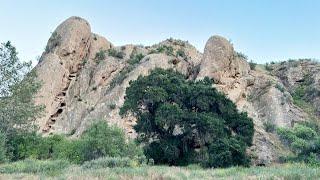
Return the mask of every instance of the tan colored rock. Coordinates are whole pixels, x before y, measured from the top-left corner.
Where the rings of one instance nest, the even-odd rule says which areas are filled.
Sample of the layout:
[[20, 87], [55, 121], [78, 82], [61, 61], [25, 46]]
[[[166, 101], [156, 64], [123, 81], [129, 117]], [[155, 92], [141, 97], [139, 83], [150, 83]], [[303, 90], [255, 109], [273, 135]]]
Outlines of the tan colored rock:
[[[253, 164], [264, 165], [277, 161], [280, 155], [287, 153], [287, 149], [283, 146], [275, 133], [271, 132], [266, 132], [264, 124], [268, 122], [280, 127], [292, 127], [294, 123], [308, 119], [308, 115], [301, 109], [294, 105], [290, 92], [303, 82], [305, 73], [312, 74], [314, 92], [320, 92], [320, 65], [303, 61], [296, 65], [290, 65], [286, 64], [274, 65], [272, 73], [261, 69], [251, 70], [247, 61], [236, 52], [228, 40], [219, 36], [214, 36], [209, 39], [202, 54], [186, 41], [169, 39], [150, 47], [146, 47], [139, 45], [126, 45], [117, 47], [101, 36], [91, 33], [90, 26], [86, 21], [78, 17], [71, 17], [59, 25], [48, 42], [46, 50], [41, 57], [41, 61], [35, 68], [43, 85], [37, 96], [36, 103], [45, 105], [46, 109], [43, 117], [37, 120], [43, 134], [58, 133], [72, 134], [77, 137], [94, 121], [103, 120], [123, 128], [128, 136], [134, 138], [136, 135], [132, 127], [135, 123], [135, 118], [131, 116], [119, 117], [119, 108], [124, 104], [125, 91], [131, 81], [148, 74], [154, 68], [174, 69], [188, 76], [189, 79], [202, 79], [207, 76], [214, 79], [216, 88], [227, 95], [237, 106], [240, 111], [246, 111], [253, 120], [255, 127], [255, 132], [253, 146], [247, 151], [255, 157]], [[320, 98], [315, 94], [309, 94], [308, 97], [315, 97], [310, 101], [320, 113]], [[117, 51], [123, 53], [124, 57], [110, 57], [107, 52], [111, 47]], [[129, 63], [131, 56], [142, 53], [145, 57], [139, 62]], [[98, 62], [95, 58], [98, 51], [104, 51], [106, 57]], [[156, 51], [161, 46], [172, 47], [172, 53]], [[183, 58], [179, 55], [178, 51], [183, 51]], [[284, 86], [281, 91], [277, 85]]]
[[235, 56], [235, 52], [230, 42], [224, 38], [219, 36], [212, 36], [207, 42], [205, 48], [202, 61], [201, 62], [200, 71], [198, 75], [198, 79], [207, 76], [214, 79], [215, 82], [220, 83], [225, 83], [227, 78], [233, 78], [247, 75], [250, 69], [248, 63], [241, 59]]
[[91, 42], [90, 46], [88, 59], [94, 59], [96, 55], [99, 51], [103, 51], [107, 52], [108, 50], [109, 49], [113, 47], [112, 43], [111, 43], [105, 38], [96, 34], [92, 33], [91, 36]]
[[42, 82], [42, 86], [37, 96], [36, 103], [39, 104], [45, 105], [45, 114], [41, 119], [37, 119], [43, 132], [49, 131], [51, 125], [56, 121], [56, 117], [65, 109], [65, 95], [75, 75], [80, 68], [80, 64], [86, 55], [87, 55], [90, 44], [91, 31], [88, 22], [78, 17], [71, 17], [58, 26], [56, 30], [52, 34], [48, 42], [46, 49], [41, 58], [41, 62], [35, 67], [39, 78]]

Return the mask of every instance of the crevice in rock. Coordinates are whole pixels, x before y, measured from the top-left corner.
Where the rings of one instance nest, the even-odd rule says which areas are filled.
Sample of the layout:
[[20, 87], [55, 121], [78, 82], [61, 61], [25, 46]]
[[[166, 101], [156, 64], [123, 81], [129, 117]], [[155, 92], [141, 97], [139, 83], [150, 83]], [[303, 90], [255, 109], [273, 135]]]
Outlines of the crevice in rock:
[[[54, 126], [59, 116], [63, 113], [67, 106], [66, 101], [67, 91], [69, 90], [71, 82], [75, 80], [76, 81], [77, 76], [80, 70], [82, 69], [81, 62], [77, 63], [79, 64], [75, 64], [76, 69], [74, 71], [72, 66], [69, 70], [69, 73], [64, 75], [65, 83], [64, 87], [55, 97], [55, 102], [59, 102], [57, 103], [59, 104], [56, 111], [50, 116], [42, 130], [43, 133], [47, 133], [51, 134], [52, 132], [49, 131], [56, 129], [54, 127]], [[91, 40], [90, 37], [87, 41], [83, 41], [88, 45], [81, 51], [85, 53], [84, 54], [80, 54], [80, 59], [84, 59], [83, 58], [88, 56], [88, 52], [91, 44], [90, 41]], [[72, 52], [75, 53], [75, 50]]]

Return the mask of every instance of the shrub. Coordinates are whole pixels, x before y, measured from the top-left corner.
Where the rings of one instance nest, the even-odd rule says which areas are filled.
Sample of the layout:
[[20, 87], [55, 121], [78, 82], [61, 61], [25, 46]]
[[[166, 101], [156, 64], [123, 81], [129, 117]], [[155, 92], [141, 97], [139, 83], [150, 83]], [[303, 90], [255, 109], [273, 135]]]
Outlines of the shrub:
[[303, 161], [306, 163], [310, 163], [314, 165], [315, 165], [318, 160], [319, 163], [320, 151], [320, 140], [319, 131], [315, 131], [319, 128], [318, 127], [314, 128], [312, 128], [302, 124], [296, 124], [293, 129], [285, 128], [279, 128], [278, 127], [277, 132], [280, 137], [290, 148], [293, 152], [295, 156], [291, 158], [289, 158], [293, 161]]
[[185, 58], [186, 56], [185, 52], [183, 51], [185, 50], [179, 49], [176, 53], [176, 57], [180, 57]]
[[[120, 129], [114, 126], [109, 127], [107, 123], [103, 121], [98, 121], [100, 122], [95, 123], [89, 128], [85, 131], [78, 142], [79, 143], [78, 147], [76, 146], [79, 150], [80, 162], [88, 161], [91, 160], [106, 156], [117, 157], [129, 157], [131, 158], [144, 156], [142, 150], [133, 143], [126, 143], [124, 132]], [[134, 152], [131, 151], [134, 150]]]
[[116, 85], [120, 85], [128, 76], [128, 74], [136, 67], [134, 66], [129, 65], [129, 66], [123, 68], [117, 76], [113, 78], [110, 84], [109, 90], [110, 89], [111, 89], [115, 87]]
[[256, 63], [251, 60], [249, 63], [250, 68], [251, 70], [255, 70], [257, 63]]
[[[84, 58], [81, 64], [83, 66], [85, 66], [87, 64], [88, 60], [87, 58]], [[104, 58], [103, 57], [103, 59], [104, 59]]]
[[8, 153], [11, 161], [15, 161], [29, 158], [43, 160], [50, 159], [60, 159], [67, 160], [73, 163], [80, 164], [87, 161], [105, 156], [118, 157], [143, 158], [143, 154], [142, 149], [133, 142], [126, 142], [125, 136], [123, 131], [116, 127], [109, 127], [106, 122], [101, 121], [93, 124], [92, 126], [87, 129], [79, 139], [70, 140], [60, 135], [55, 135], [47, 137], [42, 137], [34, 132], [35, 133], [21, 134], [17, 135], [8, 141], [9, 147]]
[[113, 57], [120, 58], [120, 59], [124, 58], [125, 54], [121, 51], [117, 51], [116, 49], [112, 48], [110, 49], [108, 49], [108, 55]]
[[139, 54], [135, 54], [131, 55], [130, 60], [129, 58], [128, 62], [130, 65], [135, 65], [140, 63], [140, 62], [144, 57], [144, 55], [140, 53]]
[[242, 59], [247, 60], [248, 60], [248, 56], [241, 52], [235, 52], [235, 56]]
[[41, 144], [40, 139], [41, 141], [41, 137], [39, 136], [34, 132], [32, 133], [18, 133], [8, 139], [7, 146], [7, 150], [8, 158], [12, 161], [16, 161], [32, 157], [37, 159], [38, 155], [38, 148]]
[[265, 131], [268, 132], [273, 132], [277, 129], [276, 128], [275, 124], [269, 121], [263, 123]]
[[281, 84], [277, 83], [275, 86], [277, 89], [283, 93], [285, 90], [285, 89]]
[[[185, 165], [193, 163], [201, 163], [205, 166], [216, 167], [222, 167], [234, 165], [249, 165], [249, 160], [244, 150], [251, 145], [254, 130], [252, 120], [248, 118], [247, 114], [238, 112], [234, 103], [225, 96], [212, 87], [212, 81], [207, 78], [200, 81], [189, 81], [181, 74], [172, 70], [155, 69], [151, 71], [149, 76], [144, 77], [140, 76], [136, 81], [130, 82], [130, 87], [127, 88], [125, 101], [123, 106], [120, 111], [121, 115], [130, 112], [134, 114], [138, 120], [134, 128], [138, 134], [138, 141], [145, 145], [144, 150], [148, 159], [153, 158], [156, 164]], [[218, 162], [221, 159], [226, 159], [226, 161]], [[221, 142], [218, 147], [215, 142]]]
[[116, 108], [116, 104], [110, 104], [109, 107], [111, 109], [115, 109]]
[[69, 162], [61, 160], [57, 160], [53, 161], [52, 160], [48, 161], [43, 161], [27, 159], [27, 160], [20, 161], [0, 166], [0, 173], [9, 173], [7, 174], [16, 173], [30, 173], [39, 174], [56, 175], [61, 174], [61, 170], [62, 171], [68, 167], [70, 166]]
[[100, 48], [99, 52], [96, 53], [95, 58], [95, 59], [98, 63], [106, 58], [106, 51], [101, 49]]
[[160, 45], [156, 50], [156, 51], [152, 53], [165, 53], [169, 56], [175, 55], [173, 53], [174, 50], [172, 46], [162, 45]]

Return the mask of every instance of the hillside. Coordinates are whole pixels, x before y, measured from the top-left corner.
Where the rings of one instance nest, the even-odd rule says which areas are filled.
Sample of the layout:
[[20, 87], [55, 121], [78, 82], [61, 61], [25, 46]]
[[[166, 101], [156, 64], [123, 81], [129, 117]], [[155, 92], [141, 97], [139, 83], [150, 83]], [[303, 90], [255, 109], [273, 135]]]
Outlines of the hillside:
[[320, 80], [320, 64], [309, 60], [290, 61], [281, 63], [274, 63], [266, 66], [250, 64], [245, 56], [235, 50], [230, 42], [221, 36], [212, 36], [208, 40], [202, 54], [197, 49], [186, 41], [168, 39], [152, 46], [131, 45], [115, 46], [105, 38], [93, 33], [88, 22], [80, 17], [71, 17], [59, 25], [52, 34], [38, 64], [35, 68], [39, 78], [43, 84], [37, 96], [36, 103], [46, 105], [44, 116], [36, 120], [43, 135], [56, 134], [71, 134], [75, 137], [79, 136], [93, 121], [103, 119], [111, 124], [115, 124], [124, 129], [128, 137], [133, 139], [136, 135], [132, 127], [135, 123], [135, 119], [132, 115], [122, 118], [119, 114], [119, 108], [124, 104], [125, 91], [131, 80], [137, 79], [139, 75], [147, 75], [149, 71], [157, 67], [165, 69], [172, 68], [184, 74], [190, 79], [200, 80], [207, 76], [213, 78], [215, 87], [220, 91], [226, 94], [237, 106], [239, 110], [246, 111], [254, 121], [255, 128], [254, 145], [247, 151], [254, 157], [252, 162], [256, 165], [266, 165], [278, 161], [280, 156], [288, 153], [288, 149], [282, 144], [278, 137], [273, 131], [269, 131], [265, 126], [288, 127], [293, 127], [296, 122], [307, 121], [318, 121], [320, 114]]

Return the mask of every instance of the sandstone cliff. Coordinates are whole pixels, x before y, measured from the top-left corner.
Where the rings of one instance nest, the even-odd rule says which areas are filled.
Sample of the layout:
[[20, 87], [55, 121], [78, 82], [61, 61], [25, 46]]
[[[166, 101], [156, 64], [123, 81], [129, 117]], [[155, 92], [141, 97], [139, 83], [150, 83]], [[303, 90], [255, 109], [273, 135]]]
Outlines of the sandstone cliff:
[[[319, 64], [308, 61], [300, 61], [294, 66], [287, 63], [269, 65], [272, 70], [268, 71], [259, 66], [252, 70], [245, 57], [235, 51], [231, 43], [221, 36], [213, 36], [207, 41], [203, 55], [187, 42], [173, 39], [169, 39], [152, 46], [146, 46], [128, 45], [116, 47], [105, 38], [93, 33], [88, 22], [78, 17], [71, 17], [58, 26], [49, 39], [46, 50], [42, 55], [41, 60], [35, 68], [43, 85], [37, 97], [37, 103], [46, 105], [44, 116], [37, 120], [43, 134], [62, 133], [78, 136], [93, 121], [103, 119], [124, 129], [128, 136], [134, 138], [135, 133], [132, 127], [135, 122], [134, 117], [121, 118], [117, 112], [124, 102], [125, 90], [129, 85], [129, 81], [134, 80], [140, 75], [147, 75], [151, 69], [157, 67], [175, 69], [186, 75], [191, 79], [200, 79], [206, 76], [214, 79], [214, 86], [227, 95], [231, 100], [235, 102], [239, 110], [248, 112], [249, 116], [253, 118], [255, 126], [254, 145], [248, 150], [254, 158], [254, 164], [267, 164], [277, 161], [278, 157], [286, 153], [286, 149], [281, 143], [275, 133], [266, 131], [265, 124], [272, 124], [281, 127], [292, 127], [295, 122], [302, 121], [310, 118], [317, 119], [320, 113], [320, 86], [319, 81], [320, 77]], [[306, 82], [309, 76], [308, 83], [312, 83], [315, 90], [311, 92], [305, 97], [307, 102], [315, 109], [311, 116], [305, 109], [296, 106], [292, 97], [293, 92], [301, 83]]]

